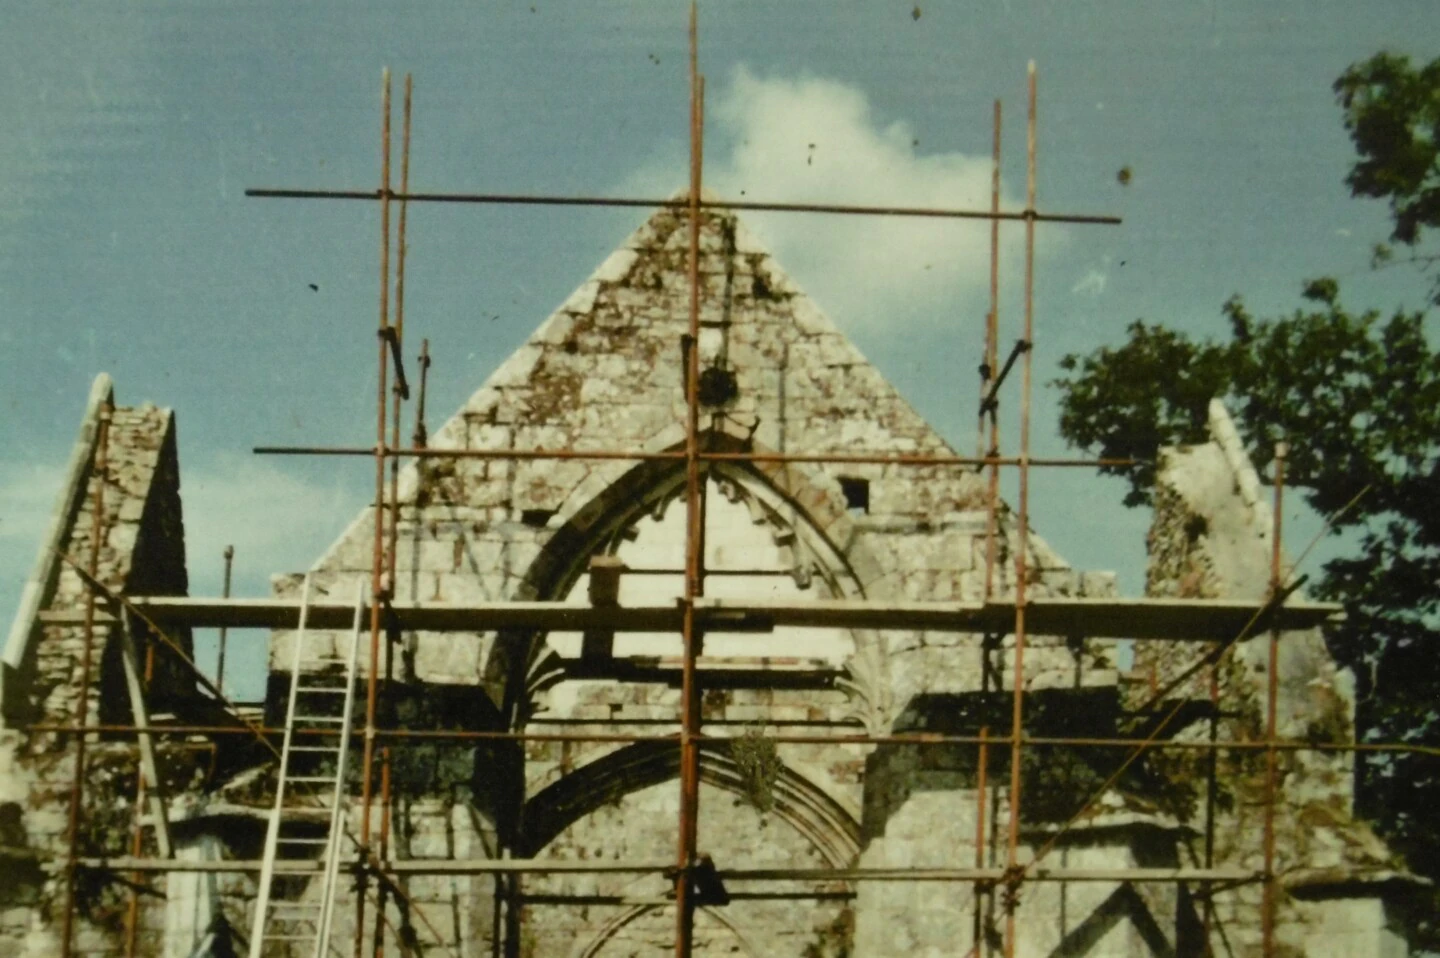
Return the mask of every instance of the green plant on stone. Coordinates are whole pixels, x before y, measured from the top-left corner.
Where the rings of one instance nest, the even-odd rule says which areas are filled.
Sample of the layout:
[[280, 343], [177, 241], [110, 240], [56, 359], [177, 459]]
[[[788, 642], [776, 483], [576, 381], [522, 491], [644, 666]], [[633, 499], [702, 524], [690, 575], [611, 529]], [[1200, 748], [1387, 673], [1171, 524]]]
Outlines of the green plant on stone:
[[763, 726], [756, 725], [746, 728], [742, 735], [730, 739], [730, 753], [739, 773], [746, 795], [753, 806], [763, 813], [773, 809], [775, 802], [775, 791], [784, 765], [778, 755], [774, 739], [766, 735]]

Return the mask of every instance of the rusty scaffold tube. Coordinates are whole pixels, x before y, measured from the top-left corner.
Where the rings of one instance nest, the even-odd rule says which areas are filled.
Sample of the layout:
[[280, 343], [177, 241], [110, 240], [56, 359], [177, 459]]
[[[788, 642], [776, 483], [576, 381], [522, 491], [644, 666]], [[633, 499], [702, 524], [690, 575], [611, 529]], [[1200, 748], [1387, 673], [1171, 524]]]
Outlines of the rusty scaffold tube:
[[689, 120], [690, 170], [688, 217], [688, 329], [683, 356], [686, 411], [685, 457], [686, 495], [686, 569], [683, 599], [683, 657], [681, 683], [680, 796], [674, 893], [676, 916], [675, 955], [679, 958], [690, 958], [693, 946], [695, 902], [693, 876], [698, 835], [700, 700], [696, 671], [701, 638], [694, 603], [703, 592], [703, 491], [699, 455], [699, 384], [700, 280], [699, 274], [701, 199], [703, 176], [703, 81], [698, 70], [698, 19], [696, 3], [691, 2], [689, 36], [690, 116]]
[[[389, 336], [396, 369], [396, 379], [392, 387], [392, 422], [390, 448], [398, 448], [401, 442], [400, 433], [403, 402], [410, 396], [403, 372], [402, 358], [404, 345], [406, 238], [408, 204], [402, 200], [399, 204], [399, 212], [396, 242], [395, 321]], [[399, 483], [399, 457], [388, 457], [390, 468], [390, 522], [386, 565], [391, 593], [397, 588], [398, 535], [400, 522]], [[410, 156], [410, 144], [413, 82], [408, 72], [405, 77], [402, 117], [401, 192], [408, 190]]]
[[[363, 859], [369, 855], [373, 793], [372, 778], [375, 746], [379, 672], [378, 668], [383, 605], [386, 493], [384, 448], [386, 443], [387, 377], [389, 352], [390, 244], [391, 79], [389, 69], [382, 72], [380, 284], [377, 373], [377, 434], [375, 450], [375, 490], [373, 516], [369, 654], [367, 664], [366, 708], [361, 771], [361, 809], [359, 843]], [[355, 958], [362, 958], [365, 938], [365, 903], [368, 869], [357, 870], [357, 884], [354, 952]]]
[[[1019, 467], [1020, 457], [981, 456], [977, 457], [869, 452], [838, 453], [735, 452], [700, 450], [695, 457], [701, 462], [724, 462], [798, 464], [859, 464], [963, 467], [978, 469], [988, 466]], [[683, 449], [653, 452], [617, 450], [559, 449], [513, 449], [437, 448], [418, 446], [407, 448], [382, 447], [378, 453], [390, 457], [529, 461], [546, 460], [684, 461], [687, 457]], [[377, 455], [376, 447], [316, 446], [255, 446], [251, 451], [258, 455], [302, 455], [356, 457], [371, 457]], [[1136, 466], [1144, 461], [1130, 458], [1111, 458], [1031, 457], [1027, 466], [1087, 468]]]
[[[224, 674], [228, 635], [228, 629], [223, 626], [219, 629], [216, 674], [215, 684], [217, 688], [223, 690]], [[223, 552], [224, 565], [223, 570], [222, 597], [229, 598], [231, 593], [234, 552], [234, 545], [227, 545]]]
[[1028, 70], [1027, 150], [1027, 213], [1025, 233], [1024, 320], [1020, 423], [1019, 483], [1015, 556], [1015, 616], [1012, 685], [1009, 816], [1007, 839], [1007, 869], [1011, 874], [1004, 892], [1005, 918], [1004, 946], [1006, 958], [1014, 958], [1017, 937], [1016, 910], [1023, 872], [1018, 859], [1021, 821], [1022, 753], [1024, 718], [1024, 656], [1026, 648], [1025, 606], [1028, 582], [1029, 522], [1029, 465], [1033, 345], [1034, 255], [1036, 179], [1037, 80], [1035, 63], [1031, 60]]
[[100, 555], [105, 535], [105, 485], [108, 480], [108, 448], [114, 410], [113, 401], [107, 399], [98, 407], [96, 447], [90, 472], [95, 484], [92, 498], [90, 539], [80, 667], [78, 700], [75, 707], [76, 725], [81, 732], [76, 736], [74, 762], [68, 805], [66, 838], [67, 858], [64, 876], [64, 907], [62, 917], [61, 958], [69, 958], [73, 949], [79, 833], [85, 774], [89, 696], [92, 676], [95, 614], [100, 591], [97, 587]]
[[[1120, 225], [1121, 218], [1108, 215], [1073, 213], [1036, 213], [1032, 216], [1026, 211], [963, 210], [955, 208], [772, 202], [737, 200], [702, 200], [697, 206], [702, 210], [742, 211], [975, 220], [1028, 221], [1090, 225]], [[457, 193], [391, 193], [389, 198], [411, 202], [504, 205], [688, 209], [689, 201], [670, 198], [632, 198], [567, 195]], [[377, 201], [382, 197], [378, 191], [254, 188], [245, 190], [246, 197], [261, 198]]]
[[[982, 726], [979, 733], [976, 779], [976, 814], [974, 864], [977, 872], [987, 867], [987, 829], [986, 810], [988, 799], [989, 726]], [[986, 911], [992, 885], [988, 882], [977, 880], [972, 886], [972, 938], [976, 948], [983, 939], [987, 924]]]
[[[389, 838], [391, 818], [391, 751], [388, 746], [381, 749], [381, 818], [379, 834], [379, 848], [375, 859], [383, 869], [389, 862]], [[377, 882], [377, 916], [372, 947], [372, 958], [384, 958], [384, 932], [388, 925], [386, 914], [387, 896], [389, 882]]]
[[[1279, 752], [1410, 754], [1440, 758], [1440, 747], [1407, 743], [1290, 741], [1277, 738], [1273, 745], [1262, 740], [1177, 740], [1161, 741], [1156, 738], [1037, 736], [1024, 735], [1023, 743], [1034, 746], [1153, 751], [1192, 751], [1237, 752], [1275, 750]], [[376, 735], [378, 741], [426, 740], [431, 741], [507, 741], [611, 743], [678, 742], [677, 733], [549, 733], [478, 730], [427, 730], [379, 728]], [[1010, 736], [974, 736], [925, 733], [832, 735], [777, 732], [767, 737], [778, 744], [891, 745], [999, 745], [1011, 742]], [[79, 726], [45, 723], [28, 727], [29, 732], [60, 735], [145, 733], [150, 735], [215, 736], [233, 735], [258, 736], [264, 741], [284, 734], [284, 728], [204, 725], [162, 725], [142, 726], [114, 724]], [[306, 737], [337, 737], [340, 732], [328, 729], [297, 729], [294, 734]], [[699, 736], [701, 744], [728, 743], [733, 736]], [[655, 720], [647, 724], [679, 727], [679, 718], [671, 721]], [[595, 724], [610, 724], [597, 719]]]
[[[1278, 753], [1276, 747], [1278, 720], [1278, 679], [1280, 631], [1276, 624], [1269, 631], [1267, 671], [1266, 715], [1264, 732], [1265, 752], [1262, 912], [1261, 916], [1262, 952], [1265, 958], [1271, 958], [1275, 948], [1274, 938], [1278, 892], [1278, 878], [1275, 867], [1276, 851], [1276, 807], [1278, 800]], [[1271, 544], [1270, 590], [1272, 597], [1282, 593], [1282, 545], [1285, 467], [1289, 448], [1285, 442], [1279, 442], [1274, 448], [1274, 493]]]
[[[999, 246], [999, 219], [992, 219], [990, 234], [990, 272], [989, 309], [986, 319], [977, 443], [977, 456], [988, 461], [987, 514], [985, 541], [985, 561], [984, 598], [988, 601], [993, 594], [996, 557], [999, 495], [1000, 437], [998, 414], [998, 398], [990, 394], [998, 376]], [[999, 212], [1001, 181], [1002, 111], [1001, 100], [996, 99], [993, 106], [993, 141], [991, 187], [992, 212]], [[989, 427], [989, 445], [984, 442], [987, 423]]]

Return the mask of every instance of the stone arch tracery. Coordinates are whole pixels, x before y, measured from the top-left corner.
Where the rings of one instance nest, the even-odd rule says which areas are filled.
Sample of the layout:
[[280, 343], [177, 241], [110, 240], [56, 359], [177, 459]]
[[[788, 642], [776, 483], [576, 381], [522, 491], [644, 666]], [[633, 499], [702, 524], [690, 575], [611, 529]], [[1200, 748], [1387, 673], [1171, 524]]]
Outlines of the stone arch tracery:
[[[755, 516], [768, 522], [778, 543], [791, 535], [814, 562], [812, 570], [828, 580], [837, 596], [865, 598], [880, 575], [879, 564], [857, 540], [838, 481], [816, 465], [804, 463], [754, 464], [741, 461], [723, 461], [706, 464], [728, 496], [745, 502]], [[584, 560], [613, 541], [616, 536], [647, 512], [661, 509], [683, 493], [683, 464], [673, 460], [649, 460], [619, 472], [603, 489], [591, 493], [582, 484], [558, 512], [564, 519], [525, 574], [520, 598], [551, 599], [560, 597], [582, 573]], [[706, 451], [766, 454], [773, 452], [722, 431], [706, 433]], [[668, 444], [660, 449], [644, 451], [678, 452], [684, 444]]]
[[[624, 929], [636, 921], [664, 907], [656, 904], [635, 905], [613, 917], [601, 927], [590, 941], [581, 943], [573, 954], [575, 958], [598, 958], [605, 946]], [[746, 958], [761, 958], [761, 953], [736, 924], [719, 909], [701, 905], [700, 912], [724, 926], [734, 937]]]
[[[790, 551], [796, 583], [806, 589], [819, 580], [834, 598], [883, 598], [889, 592], [881, 564], [858, 537], [837, 479], [813, 463], [710, 462], [709, 473], [727, 499], [745, 504], [755, 521], [768, 525], [774, 543]], [[589, 556], [614, 551], [626, 531], [647, 514], [657, 514], [684, 492], [683, 464], [674, 460], [648, 460], [632, 465], [617, 464], [613, 478], [597, 492], [589, 482], [577, 487], [557, 514], [565, 518], [527, 569], [514, 597], [523, 600], [555, 600], [563, 598], [585, 572]], [[545, 682], [544, 636], [502, 632], [483, 668], [487, 687], [503, 689], [507, 712], [515, 725], [523, 724], [533, 692]], [[856, 714], [872, 727], [886, 695], [883, 645], [869, 630], [853, 630], [854, 656], [846, 688], [856, 700]], [[704, 436], [707, 451], [769, 453], [746, 436], [731, 435], [728, 423]], [[665, 434], [644, 451], [677, 451], [673, 436]]]
[[[563, 829], [601, 806], [647, 787], [679, 778], [679, 749], [671, 742], [639, 742], [590, 762], [548, 786], [525, 804], [526, 830], [520, 852], [527, 856], [537, 856]], [[851, 867], [860, 851], [860, 824], [854, 815], [817, 785], [787, 765], [782, 771], [774, 789], [774, 814], [806, 838], [834, 868]], [[701, 782], [742, 797], [748, 793], [738, 768], [721, 747], [705, 747], [700, 752]]]
[[[764, 527], [801, 589], [817, 589], [817, 598], [864, 598], [882, 584], [879, 564], [860, 541], [836, 478], [816, 466], [791, 464], [778, 468], [738, 461], [710, 463], [711, 491], [746, 509], [756, 527]], [[590, 555], [615, 552], [628, 530], [647, 515], [657, 516], [684, 494], [683, 464], [674, 460], [653, 460], [632, 464], [609, 464], [575, 487], [556, 515], [559, 524], [525, 572], [516, 599], [562, 600], [587, 571]], [[679, 751], [672, 742], [644, 742], [591, 756], [516, 807], [510, 846], [518, 857], [537, 857], [560, 833], [602, 807], [641, 790], [679, 779]], [[789, 763], [775, 786], [774, 816], [833, 868], [851, 867], [858, 859], [860, 843], [859, 815], [817, 782], [825, 772]], [[498, 680], [505, 689], [513, 726], [522, 729], [553, 660], [543, 634], [501, 636], [487, 670], [487, 684]], [[747, 796], [744, 779], [723, 744], [700, 751], [701, 783], [738, 796]], [[864, 705], [868, 698], [855, 690], [883, 680], [884, 670], [875, 664], [881, 645], [872, 633], [851, 633], [855, 661], [870, 664], [852, 669], [846, 692]], [[650, 911], [630, 909], [612, 918], [579, 954], [596, 955], [613, 935]], [[717, 431], [706, 436], [706, 448], [737, 452], [750, 447], [741, 439]], [[662, 449], [678, 448], [670, 435]], [[743, 946], [754, 951], [732, 926]]]
[[[566, 777], [532, 799], [527, 809], [529, 845], [521, 845], [519, 854], [544, 858], [664, 858], [674, 849], [668, 836], [657, 846], [654, 838], [668, 826], [657, 816], [678, 775], [678, 754], [672, 743], [648, 742], [629, 747]], [[724, 750], [708, 750], [701, 753], [701, 852], [712, 854], [718, 867], [775, 867], [806, 862], [821, 868], [854, 867], [858, 854], [857, 820], [803, 776], [787, 768], [775, 788], [775, 803], [769, 812], [729, 808], [731, 795], [739, 807], [749, 794]], [[592, 913], [589, 921], [551, 923], [543, 912], [524, 919], [541, 922], [529, 940], [553, 946], [562, 941], [571, 955], [634, 954], [635, 943], [656, 935], [656, 923], [666, 906], [657, 899], [666, 883], [659, 877], [555, 875], [533, 889], [537, 896], [575, 894], [648, 896], [650, 900], [619, 911]], [[808, 886], [822, 893], [816, 902], [755, 901], [742, 894], [755, 886], [742, 884], [729, 890], [740, 895], [729, 906], [706, 911], [719, 925], [720, 938], [696, 953], [718, 954], [811, 954], [806, 945], [817, 907], [823, 910], [825, 928], [841, 924], [856, 890], [848, 883], [824, 883]], [[631, 940], [613, 952], [608, 946], [627, 935]], [[759, 842], [772, 851], [751, 857]]]

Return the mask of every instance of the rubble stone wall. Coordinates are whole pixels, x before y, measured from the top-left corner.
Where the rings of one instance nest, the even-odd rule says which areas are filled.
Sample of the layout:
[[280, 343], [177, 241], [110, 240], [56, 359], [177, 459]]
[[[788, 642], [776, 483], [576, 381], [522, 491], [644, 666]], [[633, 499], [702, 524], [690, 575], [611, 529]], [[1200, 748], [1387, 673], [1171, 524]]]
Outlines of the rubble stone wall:
[[[89, 589], [72, 566], [61, 562], [53, 590], [18, 669], [21, 680], [7, 691], [7, 727], [0, 731], [0, 820], [4, 825], [4, 863], [0, 871], [0, 953], [40, 957], [58, 953], [58, 932], [65, 900], [63, 864], [68, 855], [70, 793], [75, 776], [76, 735], [29, 731], [30, 725], [71, 726], [78, 720], [86, 638], [83, 623]], [[91, 561], [97, 487], [103, 486], [96, 578], [116, 593], [185, 594], [187, 588], [174, 418], [170, 411], [147, 406], [113, 408], [103, 429], [104, 468], [97, 468], [98, 454], [85, 464], [84, 491], [58, 542], [57, 549], [84, 567]], [[88, 743], [77, 847], [81, 857], [129, 854], [137, 779], [133, 747], [92, 736]], [[87, 724], [133, 721], [123, 677], [115, 606], [101, 595], [90, 645], [90, 683], [85, 707]], [[75, 955], [106, 955], [122, 953], [125, 897], [113, 882], [83, 873], [77, 881]], [[163, 654], [159, 656], [151, 693], [175, 702], [193, 694], [193, 682]], [[141, 917], [141, 938], [158, 953], [163, 913], [155, 909]], [[183, 755], [161, 770], [187, 780]], [[190, 636], [183, 632], [172, 637], [188, 652]], [[141, 650], [151, 639], [143, 628], [136, 629]]]

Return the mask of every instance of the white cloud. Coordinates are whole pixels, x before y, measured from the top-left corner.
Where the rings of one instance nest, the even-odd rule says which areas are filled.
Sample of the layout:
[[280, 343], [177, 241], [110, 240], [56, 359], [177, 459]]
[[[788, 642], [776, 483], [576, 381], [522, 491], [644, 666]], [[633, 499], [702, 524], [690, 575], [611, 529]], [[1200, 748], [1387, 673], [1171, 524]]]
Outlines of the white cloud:
[[[740, 66], [707, 112], [710, 149], [705, 184], [726, 199], [974, 209], [990, 208], [991, 162], [988, 154], [921, 153], [915, 132], [905, 121], [885, 122], [875, 116], [863, 91], [824, 77], [761, 77]], [[988, 301], [989, 227], [985, 221], [747, 213], [741, 215], [806, 291], [845, 328], [876, 330], [954, 321], [957, 313], [979, 325]], [[685, 181], [683, 168], [670, 163], [636, 174], [626, 188], [666, 193]], [[1018, 272], [1020, 229], [1002, 226], [1002, 259], [1010, 283]], [[1002, 208], [1018, 209], [1023, 203], [1002, 190]]]
[[1107, 274], [1101, 270], [1092, 268], [1071, 288], [1071, 294], [1098, 296], [1104, 293], [1108, 281]]
[[[222, 583], [224, 546], [235, 546], [233, 592], [237, 595], [268, 596], [270, 574], [309, 569], [364, 504], [365, 491], [336, 484], [318, 484], [283, 468], [282, 461], [231, 455], [192, 470], [182, 469], [181, 490], [185, 521], [186, 548], [191, 594], [219, 595]], [[264, 697], [268, 642], [263, 631], [232, 630], [225, 675], [225, 691], [243, 701]], [[213, 675], [218, 641], [213, 630], [196, 630], [196, 661]]]
[[270, 460], [228, 455], [207, 468], [182, 472], [182, 497], [185, 520], [187, 560], [192, 570], [192, 591], [208, 591], [207, 580], [217, 578], [225, 545], [235, 546], [237, 568], [250, 569], [250, 577], [277, 572], [307, 570], [352, 518], [362, 504], [363, 493], [345, 486], [316, 484], [288, 472]]

